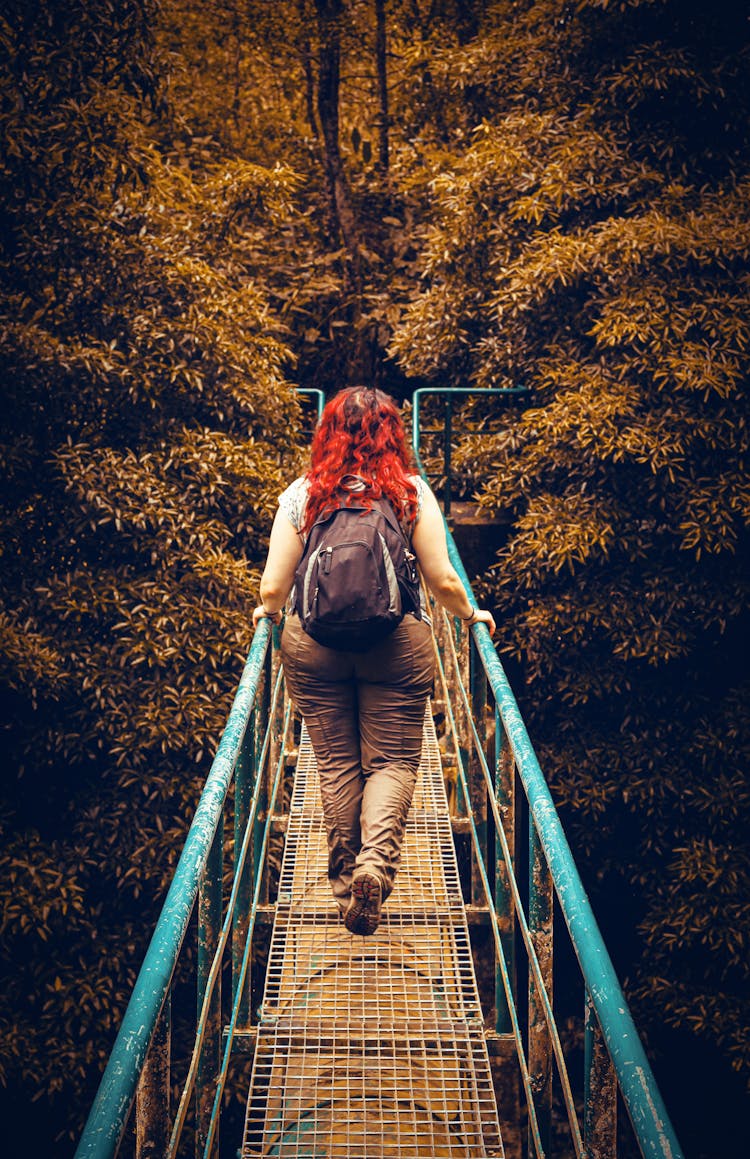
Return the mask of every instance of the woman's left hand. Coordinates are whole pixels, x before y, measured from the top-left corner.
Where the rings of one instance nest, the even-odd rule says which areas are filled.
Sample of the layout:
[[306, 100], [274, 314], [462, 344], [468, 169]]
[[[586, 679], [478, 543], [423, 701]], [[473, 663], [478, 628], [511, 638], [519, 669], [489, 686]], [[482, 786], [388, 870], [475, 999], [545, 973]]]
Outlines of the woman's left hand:
[[274, 613], [269, 613], [262, 604], [255, 608], [252, 618], [253, 628], [256, 629], [261, 619], [266, 618], [270, 619], [276, 625], [280, 624], [282, 619], [282, 612], [278, 611]]

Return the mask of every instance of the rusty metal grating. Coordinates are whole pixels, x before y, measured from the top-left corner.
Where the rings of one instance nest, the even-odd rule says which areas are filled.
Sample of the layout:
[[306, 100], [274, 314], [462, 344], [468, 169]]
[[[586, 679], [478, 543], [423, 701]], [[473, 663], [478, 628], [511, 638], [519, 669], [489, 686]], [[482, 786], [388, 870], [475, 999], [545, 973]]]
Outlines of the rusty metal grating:
[[401, 868], [378, 930], [371, 938], [352, 937], [343, 925], [328, 885], [326, 845], [314, 757], [305, 732], [300, 746], [245, 1125], [242, 1155], [345, 1159], [405, 1157], [503, 1156], [498, 1119], [434, 726], [426, 714], [422, 762], [403, 847]]

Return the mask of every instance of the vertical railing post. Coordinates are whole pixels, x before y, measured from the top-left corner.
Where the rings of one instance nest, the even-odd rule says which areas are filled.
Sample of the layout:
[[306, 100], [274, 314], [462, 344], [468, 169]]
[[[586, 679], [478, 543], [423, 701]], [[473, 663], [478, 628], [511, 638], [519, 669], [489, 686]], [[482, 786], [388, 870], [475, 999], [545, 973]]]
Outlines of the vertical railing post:
[[[261, 904], [267, 900], [267, 874], [263, 872], [262, 851], [268, 801], [267, 786], [267, 771], [269, 762], [267, 757], [265, 771], [261, 766], [261, 757], [266, 725], [268, 721], [272, 691], [271, 678], [272, 656], [272, 642], [269, 642], [260, 676], [252, 717], [254, 742], [254, 775], [258, 785], [258, 799], [251, 839], [251, 876], [253, 896], [258, 886], [258, 876], [263, 873], [259, 897]], [[255, 944], [252, 944], [246, 984], [246, 1000], [250, 1023], [256, 1018], [255, 999], [253, 992], [253, 983], [257, 953]]]
[[[533, 817], [529, 815], [529, 929], [538, 960], [541, 976], [551, 1004], [553, 996], [553, 891], [552, 880], [539, 839]], [[550, 1151], [552, 1111], [552, 1046], [542, 1003], [535, 980], [529, 975], [528, 1015], [528, 1064], [540, 1135], [545, 1155]], [[532, 1145], [530, 1136], [528, 1153], [532, 1154]]]
[[[483, 665], [476, 652], [471, 632], [466, 629], [469, 665], [470, 701], [479, 742], [486, 757], [487, 733], [487, 680]], [[486, 866], [488, 864], [487, 849], [487, 792], [480, 758], [472, 745], [467, 769], [471, 799], [471, 808], [476, 827], [478, 844]], [[484, 898], [484, 889], [482, 877], [477, 860], [472, 858], [471, 902], [476, 906], [481, 905]]]
[[[200, 886], [198, 902], [198, 945], [197, 966], [198, 984], [197, 1003], [199, 1017], [206, 992], [208, 977], [218, 944], [222, 925], [223, 822], [223, 821], [220, 817]], [[204, 1040], [198, 1063], [195, 1088], [196, 1120], [195, 1152], [197, 1157], [202, 1157], [208, 1133], [217, 1080], [221, 1064], [221, 973], [215, 983], [209, 1007]]]
[[[270, 668], [271, 664], [271, 647], [268, 648], [265, 658], [254, 709], [255, 732], [255, 776], [260, 779], [258, 802], [253, 830], [252, 847], [253, 881], [256, 885], [262, 868], [261, 862], [262, 844], [266, 820], [267, 800], [267, 776], [265, 770], [260, 767], [260, 760], [266, 723], [268, 719], [271, 693]], [[261, 902], [266, 900], [261, 889]]]
[[615, 1159], [617, 1152], [617, 1086], [615, 1072], [600, 1029], [589, 991], [585, 992], [584, 1042], [584, 1141], [587, 1159]]
[[[458, 617], [449, 617], [448, 630], [454, 632], [453, 636], [458, 664], [456, 672], [451, 658], [448, 663], [448, 688], [458, 732], [457, 747], [463, 767], [469, 775], [469, 753], [471, 749], [467, 746], [470, 733], [470, 725], [461, 692], [460, 684], [468, 691], [470, 687], [470, 658], [469, 654], [471, 638], [470, 631]], [[463, 790], [460, 779], [458, 788], [460, 811], [466, 814], [472, 812], [473, 800], [463, 801]], [[472, 901], [474, 896], [474, 879], [477, 868], [475, 859], [472, 853], [471, 891]], [[471, 793], [471, 782], [468, 789]]]
[[444, 496], [444, 516], [449, 517], [451, 506], [452, 433], [452, 397], [447, 393], [444, 406], [444, 469], [445, 473]]
[[[266, 772], [267, 796], [269, 795], [276, 769], [279, 763], [284, 736], [284, 726], [285, 708], [284, 697], [279, 695], [276, 700], [276, 705], [271, 725], [270, 748]], [[275, 687], [276, 681], [281, 664], [280, 644], [281, 640], [281, 627], [274, 626], [272, 633], [272, 649], [270, 683], [271, 690]], [[282, 808], [283, 803], [279, 798], [276, 803], [276, 810], [280, 812]]]
[[[513, 755], [504, 730], [499, 710], [496, 705], [495, 710], [495, 791], [506, 840], [512, 857], [515, 846], [515, 771]], [[495, 903], [499, 926], [501, 943], [515, 1001], [515, 918], [508, 870], [503, 853], [499, 833], [495, 842]], [[509, 1034], [512, 1030], [511, 1018], [499, 963], [495, 964], [496, 1030], [498, 1034]]]
[[170, 1129], [171, 990], [168, 990], [139, 1080], [136, 1095], [136, 1159], [162, 1159], [167, 1147]]
[[[448, 708], [442, 682], [437, 677], [436, 671], [435, 687], [432, 702], [433, 717], [437, 716], [442, 718], [442, 723], [438, 730], [443, 739], [441, 746], [443, 758], [443, 774], [450, 816], [455, 816], [458, 812], [458, 774], [449, 727]], [[451, 623], [431, 597], [429, 607], [438, 654], [446, 676], [449, 681], [450, 651], [445, 634], [452, 630]]]
[[421, 429], [420, 422], [420, 412], [421, 390], [413, 392], [412, 401], [411, 421], [412, 427], [412, 446], [417, 460], [420, 460]]
[[[236, 876], [240, 852], [248, 821], [254, 785], [255, 765], [255, 717], [251, 712], [241, 744], [235, 768], [234, 833], [234, 871]], [[240, 880], [232, 923], [232, 1001], [235, 1001], [244, 951], [249, 929], [249, 917], [254, 885], [252, 858], [248, 857]], [[238, 1014], [238, 1027], [243, 1028], [249, 1024], [249, 984], [246, 982]]]
[[[446, 618], [442, 613], [440, 606], [425, 588], [425, 593], [427, 600], [427, 611], [432, 621], [433, 632], [438, 654], [444, 670], [446, 670], [446, 658], [447, 650], [445, 638]], [[433, 713], [440, 713], [446, 716], [446, 706], [442, 683], [438, 678], [437, 668], [436, 666], [434, 691], [432, 697]]]

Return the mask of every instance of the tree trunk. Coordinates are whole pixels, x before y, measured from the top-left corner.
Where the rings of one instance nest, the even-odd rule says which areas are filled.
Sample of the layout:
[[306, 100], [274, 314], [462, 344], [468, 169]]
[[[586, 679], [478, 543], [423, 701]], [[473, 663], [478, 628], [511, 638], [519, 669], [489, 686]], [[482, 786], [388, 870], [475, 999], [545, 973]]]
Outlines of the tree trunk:
[[379, 166], [383, 174], [387, 174], [389, 167], [389, 113], [387, 79], [387, 62], [386, 21], [385, 0], [375, 0], [376, 26], [376, 52], [379, 116]]
[[315, 109], [315, 95], [311, 45], [308, 27], [307, 0], [298, 0], [298, 10], [300, 19], [301, 37], [301, 48], [305, 81], [306, 114], [308, 123], [313, 136], [317, 139], [319, 136], [319, 132]]
[[326, 177], [329, 205], [329, 219], [332, 236], [341, 235], [348, 255], [347, 268], [350, 287], [358, 294], [361, 289], [361, 265], [359, 237], [356, 220], [343, 168], [339, 144], [340, 31], [343, 8], [342, 0], [315, 0], [318, 20], [319, 47], [318, 111], [324, 144]]

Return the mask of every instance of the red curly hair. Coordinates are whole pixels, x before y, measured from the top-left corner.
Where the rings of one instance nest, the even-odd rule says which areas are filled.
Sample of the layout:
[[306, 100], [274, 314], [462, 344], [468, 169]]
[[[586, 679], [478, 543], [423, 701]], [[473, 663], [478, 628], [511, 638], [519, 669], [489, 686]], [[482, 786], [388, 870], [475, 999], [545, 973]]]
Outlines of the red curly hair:
[[[306, 534], [320, 516], [344, 503], [355, 502], [369, 506], [373, 500], [384, 498], [390, 502], [400, 520], [410, 523], [415, 521], [417, 513], [417, 489], [410, 477], [415, 471], [408, 449], [401, 415], [394, 401], [380, 390], [358, 386], [341, 390], [326, 405], [314, 435], [311, 450], [311, 464], [307, 474], [308, 496], [302, 530]], [[351, 492], [341, 486], [346, 475], [359, 476], [367, 484], [366, 491]]]

